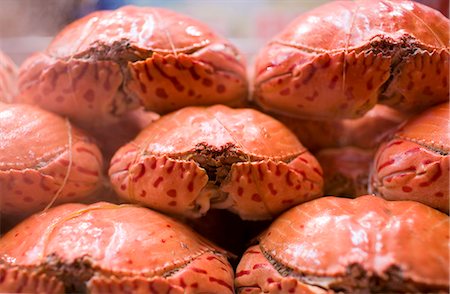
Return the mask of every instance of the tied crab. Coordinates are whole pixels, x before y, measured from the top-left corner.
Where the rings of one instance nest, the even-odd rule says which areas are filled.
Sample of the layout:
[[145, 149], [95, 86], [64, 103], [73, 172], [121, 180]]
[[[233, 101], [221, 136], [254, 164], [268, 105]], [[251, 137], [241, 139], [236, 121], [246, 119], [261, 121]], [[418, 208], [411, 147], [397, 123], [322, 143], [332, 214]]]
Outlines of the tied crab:
[[101, 175], [103, 167], [102, 157], [99, 149], [86, 134], [59, 116], [30, 105], [0, 103], [0, 191], [1, 213], [6, 216], [23, 217], [42, 209], [56, 201], [61, 202], [81, 201], [97, 190], [101, 184]]
[[447, 215], [420, 203], [412, 201], [388, 201], [375, 196], [362, 196], [355, 199], [324, 197], [299, 205], [280, 216], [259, 238], [259, 244], [251, 247], [244, 254], [237, 268], [235, 284], [239, 293], [328, 293], [332, 292], [365, 293], [399, 293], [449, 292], [449, 253], [448, 249], [449, 219]]
[[323, 181], [321, 168], [317, 161], [287, 128], [276, 120], [260, 112], [250, 109], [232, 109], [222, 105], [209, 107], [188, 107], [164, 116], [146, 128], [131, 142], [119, 149], [112, 159], [109, 171], [111, 182], [118, 195], [127, 201], [141, 204], [164, 212], [196, 218], [204, 215], [210, 207], [215, 208], [228, 209], [248, 220], [270, 219], [293, 205], [322, 196]]
[[322, 6], [300, 16], [266, 46], [258, 55], [255, 63], [254, 100], [263, 109], [293, 116], [323, 119], [360, 117], [379, 102], [404, 112], [416, 112], [448, 100], [449, 92], [449, 20], [437, 11], [412, 1], [402, 1], [361, 0], [359, 1], [336, 1]]
[[231, 43], [216, 34], [204, 24], [181, 14], [166, 9], [156, 8], [127, 6], [113, 11], [101, 11], [93, 13], [69, 25], [59, 33], [45, 51], [34, 55], [25, 61], [20, 70], [19, 84], [20, 94], [15, 101], [36, 104], [51, 111], [67, 116], [82, 125], [103, 124], [110, 119], [142, 105], [148, 110], [163, 113], [171, 111], [190, 105], [209, 105], [217, 103], [232, 105], [240, 105], [247, 95], [246, 69], [243, 57]]
[[436, 106], [413, 118], [395, 133], [392, 139], [380, 146], [376, 154], [371, 174], [371, 191], [387, 199], [394, 200], [411, 200], [418, 201], [445, 212], [449, 213], [449, 153], [450, 149], [449, 102]]
[[44, 213], [33, 215], [13, 229], [0, 239], [0, 292], [5, 293], [31, 292], [44, 293], [72, 293], [76, 292], [103, 293], [230, 293], [234, 293], [233, 280], [233, 270], [227, 259], [227, 253], [212, 245], [187, 227], [170, 218], [145, 208], [129, 205], [116, 205], [103, 202], [90, 205], [76, 204], [65, 204], [51, 209]]

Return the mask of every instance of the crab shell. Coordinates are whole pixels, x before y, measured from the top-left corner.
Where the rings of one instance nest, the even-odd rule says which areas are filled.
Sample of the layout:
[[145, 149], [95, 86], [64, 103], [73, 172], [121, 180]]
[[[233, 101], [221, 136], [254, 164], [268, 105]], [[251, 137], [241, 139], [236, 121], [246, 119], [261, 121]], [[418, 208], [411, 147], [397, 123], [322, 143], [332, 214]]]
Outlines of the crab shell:
[[390, 200], [413, 200], [418, 201], [445, 212], [449, 213], [449, 156], [450, 146], [449, 103], [445, 103], [428, 110], [414, 118], [396, 133], [393, 139], [381, 145], [377, 152], [372, 170], [371, 185], [374, 193]]
[[423, 5], [410, 1], [384, 1], [362, 0], [360, 1], [336, 1], [322, 6], [298, 17], [260, 52], [255, 62], [254, 99], [262, 108], [282, 114], [319, 119], [352, 118], [361, 116], [378, 103], [385, 104], [405, 112], [418, 111], [447, 100], [449, 96], [449, 20], [437, 11]]
[[10, 102], [17, 93], [18, 89], [17, 82], [18, 74], [18, 70], [14, 62], [0, 50], [0, 102]]
[[354, 293], [378, 292], [428, 292], [449, 291], [449, 216], [422, 204], [412, 201], [388, 201], [375, 196], [363, 196], [355, 199], [324, 197], [295, 207], [278, 218], [260, 238], [259, 245], [248, 248], [237, 268], [235, 284], [239, 293], [321, 293], [332, 290]]
[[227, 260], [225, 252], [209, 243], [187, 227], [170, 218], [144, 208], [130, 205], [118, 205], [102, 202], [87, 206], [80, 204], [67, 204], [56, 207], [44, 213], [33, 215], [0, 239], [0, 292], [17, 292], [19, 288], [24, 292], [61, 293], [64, 289], [68, 292], [78, 292], [87, 290], [91, 293], [212, 293], [216, 291], [223, 293], [233, 293], [233, 271]]
[[55, 198], [57, 203], [82, 200], [97, 189], [100, 185], [102, 169], [102, 157], [98, 148], [83, 132], [75, 127], [68, 121], [56, 115], [33, 106], [28, 105], [0, 103], [0, 198], [2, 215], [25, 216], [45, 208]]
[[27, 59], [21, 67], [19, 80], [20, 94], [17, 101], [35, 104], [52, 111], [69, 117], [80, 124], [101, 123], [112, 116], [119, 115], [142, 104], [149, 110], [161, 113], [168, 112], [189, 105], [208, 105], [218, 103], [237, 105], [247, 96], [246, 70], [243, 58], [234, 46], [214, 33], [204, 24], [183, 15], [165, 9], [157, 8], [127, 6], [113, 11], [101, 11], [93, 13], [71, 24], [58, 34], [45, 52], [36, 54]]
[[370, 149], [377, 148], [385, 139], [391, 135], [400, 124], [406, 120], [409, 116], [387, 106], [378, 104], [366, 113], [363, 117], [355, 119], [329, 120], [312, 120], [296, 118], [283, 115], [279, 115], [275, 114], [274, 116], [288, 127], [310, 151], [315, 152], [322, 149], [329, 148], [334, 148], [350, 146], [357, 147], [363, 149]]
[[317, 161], [287, 128], [273, 118], [252, 109], [232, 109], [222, 105], [210, 107], [188, 107], [167, 115], [149, 126], [138, 135], [136, 139], [123, 147], [114, 155], [109, 172], [111, 182], [117, 193], [127, 201], [144, 205], [168, 213], [195, 218], [205, 214], [210, 207], [227, 209], [240, 215], [242, 219], [254, 220], [269, 219], [296, 204], [322, 196], [323, 181], [321, 168]]

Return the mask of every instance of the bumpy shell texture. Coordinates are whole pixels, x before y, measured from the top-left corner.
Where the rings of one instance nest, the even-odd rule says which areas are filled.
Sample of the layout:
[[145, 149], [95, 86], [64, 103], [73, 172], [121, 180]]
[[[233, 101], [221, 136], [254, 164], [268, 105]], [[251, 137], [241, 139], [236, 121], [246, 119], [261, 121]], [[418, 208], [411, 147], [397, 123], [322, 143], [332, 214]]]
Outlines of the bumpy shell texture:
[[84, 123], [119, 115], [143, 104], [147, 109], [160, 113], [172, 111], [189, 105], [208, 105], [218, 103], [237, 105], [247, 96], [247, 87], [245, 63], [237, 49], [226, 40], [213, 32], [205, 25], [184, 15], [160, 8], [126, 6], [114, 11], [104, 11], [96, 12], [72, 23], [56, 36], [45, 52], [36, 54], [25, 61], [20, 70], [20, 94], [17, 101], [38, 104], [42, 107], [70, 117], [80, 123]]
[[437, 11], [423, 5], [410, 1], [384, 1], [363, 0], [359, 1], [334, 1], [302, 15], [296, 19], [258, 54], [255, 67], [255, 102], [265, 109], [294, 116], [326, 119], [360, 117], [377, 103], [385, 104], [402, 111], [418, 111], [447, 100], [449, 95], [449, 20]]
[[18, 89], [17, 81], [18, 77], [18, 69], [14, 62], [10, 58], [0, 51], [0, 101], [6, 102], [10, 102], [14, 97], [17, 93]]
[[438, 290], [449, 291], [449, 220], [448, 216], [423, 204], [411, 201], [388, 201], [375, 196], [362, 196], [355, 199], [324, 197], [295, 207], [278, 218], [261, 237], [259, 245], [251, 247], [246, 253], [238, 266], [236, 276], [236, 285], [242, 293], [264, 291], [278, 288], [290, 293], [315, 293], [327, 290], [355, 292], [432, 292]]
[[136, 293], [194, 293], [212, 293], [214, 289], [223, 293], [233, 293], [233, 271], [227, 260], [224, 252], [204, 240], [187, 227], [170, 218], [147, 209], [130, 205], [117, 205], [102, 202], [90, 205], [67, 204], [56, 207], [44, 213], [34, 215], [23, 222], [0, 239], [0, 271], [2, 275], [0, 282], [0, 292], [15, 292], [20, 288], [30, 291], [31, 285], [47, 290], [50, 284], [57, 285], [51, 288], [51, 292], [60, 292], [64, 289], [69, 293], [85, 291], [92, 293], [123, 293], [129, 291]]
[[372, 170], [371, 186], [373, 192], [387, 199], [394, 200], [413, 200], [418, 201], [445, 212], [449, 213], [449, 170], [450, 132], [449, 103], [444, 103], [428, 110], [412, 119], [396, 133], [393, 139], [381, 145], [377, 152]]
[[128, 201], [136, 202], [165, 212], [194, 217], [202, 216], [210, 207], [228, 209], [238, 214], [245, 219], [268, 219], [296, 204], [321, 196], [323, 184], [321, 168], [317, 161], [285, 126], [267, 115], [251, 109], [233, 109], [220, 105], [209, 107], [189, 107], [164, 116], [141, 132], [136, 139], [123, 147], [114, 155], [109, 172], [112, 184], [119, 195]]
[[57, 202], [81, 201], [100, 186], [103, 162], [101, 154], [97, 146], [80, 130], [75, 127], [68, 121], [56, 115], [29, 105], [0, 103], [0, 197], [2, 214], [9, 215], [24, 216], [45, 208], [55, 198]]

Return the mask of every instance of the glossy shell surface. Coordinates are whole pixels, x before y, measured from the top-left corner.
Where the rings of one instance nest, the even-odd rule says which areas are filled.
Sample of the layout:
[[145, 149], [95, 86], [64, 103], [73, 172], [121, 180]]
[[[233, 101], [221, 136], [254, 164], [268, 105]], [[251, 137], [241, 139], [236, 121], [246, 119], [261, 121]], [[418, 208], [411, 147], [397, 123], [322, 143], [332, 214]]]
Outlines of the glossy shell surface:
[[144, 208], [130, 205], [117, 205], [101, 202], [92, 205], [66, 204], [53, 208], [44, 213], [33, 215], [0, 239], [0, 272], [2, 276], [0, 283], [0, 292], [16, 292], [19, 288], [26, 292], [41, 289], [56, 293], [64, 291], [69, 292], [89, 291], [89, 293], [123, 293], [129, 291], [135, 293], [199, 293], [211, 293], [215, 291], [222, 293], [233, 293], [233, 272], [224, 252], [210, 244], [187, 227], [170, 218]]
[[259, 244], [248, 249], [238, 266], [236, 274], [236, 286], [240, 293], [258, 293], [258, 291], [274, 293], [314, 293], [326, 290], [357, 292], [431, 292], [439, 290], [448, 291], [449, 287], [449, 220], [448, 216], [423, 204], [411, 201], [388, 201], [375, 196], [362, 196], [355, 199], [325, 197], [302, 204], [281, 215], [260, 238]]
[[251, 109], [233, 109], [220, 105], [209, 107], [188, 107], [165, 116], [145, 129], [131, 142], [120, 149], [112, 159], [109, 173], [112, 184], [119, 195], [127, 201], [136, 202], [161, 211], [192, 217], [200, 217], [211, 207], [228, 209], [238, 214], [244, 219], [268, 219], [296, 204], [313, 199], [322, 195], [323, 182], [321, 168], [316, 159], [307, 151], [290, 131], [279, 122], [264, 114]]
[[449, 213], [449, 170], [450, 132], [449, 103], [445, 103], [428, 110], [412, 119], [396, 133], [393, 139], [381, 145], [376, 155], [372, 173], [371, 184], [373, 192], [387, 199], [394, 200], [413, 200], [418, 201], [445, 212]]
[[437, 11], [412, 1], [385, 1], [361, 0], [359, 1], [334, 1], [303, 14], [296, 19], [267, 45], [259, 54], [256, 61], [254, 82], [255, 90], [254, 100], [264, 109], [293, 116], [324, 119], [360, 117], [378, 103], [389, 105], [401, 111], [420, 111], [430, 106], [447, 101], [449, 94], [449, 20]]
[[20, 94], [16, 101], [37, 104], [54, 112], [68, 116], [80, 123], [100, 123], [111, 116], [118, 115], [143, 104], [147, 109], [160, 113], [168, 112], [189, 105], [205, 105], [219, 103], [238, 105], [247, 97], [247, 87], [245, 62], [237, 49], [226, 40], [213, 32], [206, 25], [181, 14], [166, 9], [143, 7], [126, 6], [117, 10], [96, 12], [72, 23], [57, 35], [46, 51], [34, 55], [24, 62], [20, 71]]
[[101, 153], [98, 148], [89, 137], [66, 120], [56, 115], [29, 105], [0, 103], [0, 189], [1, 211], [3, 215], [11, 215], [24, 216], [45, 208], [56, 196], [56, 202], [62, 202], [81, 201], [99, 187], [103, 165]]

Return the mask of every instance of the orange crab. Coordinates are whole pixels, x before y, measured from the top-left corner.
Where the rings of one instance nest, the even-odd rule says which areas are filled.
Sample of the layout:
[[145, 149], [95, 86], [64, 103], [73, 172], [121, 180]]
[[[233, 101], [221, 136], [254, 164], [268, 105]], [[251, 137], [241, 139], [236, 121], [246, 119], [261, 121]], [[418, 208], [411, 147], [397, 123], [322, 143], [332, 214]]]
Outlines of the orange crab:
[[226, 252], [216, 247], [183, 225], [170, 218], [145, 208], [129, 205], [117, 205], [101, 202], [92, 205], [74, 204], [65, 204], [51, 209], [44, 213], [33, 215], [13, 229], [0, 239], [0, 292], [76, 293], [81, 292], [102, 293], [234, 293], [233, 278], [233, 270], [227, 260]]
[[109, 173], [112, 185], [120, 196], [127, 201], [138, 203], [164, 212], [193, 217], [199, 217], [207, 212], [210, 207], [227, 209], [240, 215], [242, 219], [255, 220], [269, 219], [296, 204], [322, 196], [323, 182], [321, 168], [317, 161], [286, 127], [271, 117], [251, 109], [232, 109], [222, 105], [209, 107], [188, 107], [164, 116], [146, 128], [131, 142], [120, 149], [112, 159]]

